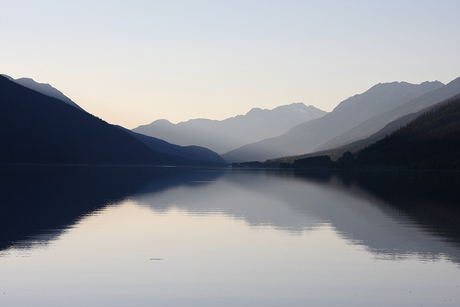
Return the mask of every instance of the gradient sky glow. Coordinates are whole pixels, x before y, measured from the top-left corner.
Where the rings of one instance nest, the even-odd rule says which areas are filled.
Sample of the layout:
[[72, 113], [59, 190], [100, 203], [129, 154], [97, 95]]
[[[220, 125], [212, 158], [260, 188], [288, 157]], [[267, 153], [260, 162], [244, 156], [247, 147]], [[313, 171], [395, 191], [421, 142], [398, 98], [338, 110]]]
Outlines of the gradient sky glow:
[[341, 100], [365, 91], [379, 82], [403, 81], [414, 83], [438, 80], [446, 84], [460, 75], [460, 0], [408, 1], [268, 1], [141, 1], [89, 0], [67, 1], [0, 0], [1, 73], [17, 78], [30, 77], [38, 82], [51, 84], [89, 112], [109, 122], [131, 128], [163, 118], [176, 122], [198, 117], [220, 119], [246, 113], [253, 107], [270, 108], [299, 101], [330, 112]]

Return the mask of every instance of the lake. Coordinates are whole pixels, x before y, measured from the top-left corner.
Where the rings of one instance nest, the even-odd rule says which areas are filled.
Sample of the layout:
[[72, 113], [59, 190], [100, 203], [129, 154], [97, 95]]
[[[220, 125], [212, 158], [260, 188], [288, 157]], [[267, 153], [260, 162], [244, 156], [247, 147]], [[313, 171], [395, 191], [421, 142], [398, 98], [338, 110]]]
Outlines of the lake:
[[460, 173], [378, 171], [346, 172], [236, 169], [81, 166], [1, 166], [0, 231], [0, 306], [393, 306], [460, 306]]

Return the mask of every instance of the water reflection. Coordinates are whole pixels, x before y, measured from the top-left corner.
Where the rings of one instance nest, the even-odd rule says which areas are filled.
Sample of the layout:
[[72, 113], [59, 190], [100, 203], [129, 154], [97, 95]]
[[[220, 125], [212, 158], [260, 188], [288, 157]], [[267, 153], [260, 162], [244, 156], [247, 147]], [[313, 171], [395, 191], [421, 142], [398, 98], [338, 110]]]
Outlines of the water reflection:
[[[21, 166], [0, 166], [0, 249], [5, 249], [12, 245], [24, 248], [38, 244], [42, 245], [57, 238], [69, 227], [73, 225], [85, 216], [112, 204], [116, 204], [132, 196], [143, 187], [152, 182], [156, 183], [149, 186], [152, 192], [159, 191], [190, 182], [190, 177], [183, 177], [183, 169], [168, 168], [120, 166], [66, 166], [25, 165]], [[197, 169], [189, 168], [186, 173], [193, 174], [200, 173]]]
[[[375, 171], [325, 173], [321, 174], [321, 182], [334, 189], [341, 190], [346, 194], [365, 201], [364, 206], [359, 206], [359, 201], [343, 201], [338, 209], [340, 214], [335, 213], [328, 215], [340, 232], [356, 241], [368, 246], [372, 252], [378, 253], [380, 257], [404, 257], [404, 255], [416, 255], [428, 259], [448, 255], [458, 262], [459, 258], [458, 249], [460, 245], [460, 182], [460, 174], [456, 172], [419, 172]], [[307, 182], [319, 182], [314, 174], [302, 172], [293, 172], [283, 175], [301, 179]], [[345, 218], [352, 212], [362, 215], [355, 220]], [[453, 245], [445, 245], [448, 241]]]
[[0, 226], [0, 249], [12, 246], [27, 248], [55, 240], [68, 228], [88, 214], [126, 199], [131, 199], [140, 205], [159, 213], [164, 213], [176, 208], [192, 215], [207, 215], [217, 213], [243, 221], [252, 227], [270, 226], [275, 229], [297, 235], [329, 225], [352, 244], [364, 246], [378, 258], [395, 259], [414, 257], [421, 259], [434, 259], [447, 257], [456, 262], [460, 262], [459, 241], [459, 173], [439, 173], [353, 172], [331, 173], [326, 171], [306, 172], [263, 170], [185, 169], [113, 167], [3, 167], [2, 172]]
[[[291, 183], [272, 177], [267, 177], [265, 173], [254, 173], [226, 171], [220, 174], [218, 180], [209, 180], [205, 178], [199, 178], [199, 180], [190, 181], [188, 185], [177, 186], [159, 193], [155, 191], [156, 184], [146, 188], [134, 197], [137, 203], [150, 208], [156, 212], [165, 212], [173, 208], [185, 211], [193, 215], [200, 215], [218, 212], [222, 213], [231, 218], [243, 220], [251, 226], [260, 226], [269, 225], [281, 230], [287, 230], [294, 233], [317, 227], [321, 224], [321, 218], [305, 215], [299, 215], [291, 210], [286, 205], [286, 191], [279, 193], [280, 190], [288, 188]], [[292, 194], [294, 198], [299, 197]]]
[[[207, 185], [186, 186], [157, 193], [147, 189], [135, 197], [138, 203], [149, 207], [156, 212], [165, 212], [173, 208], [185, 210], [190, 214], [206, 214], [212, 212], [221, 212], [231, 217], [243, 220], [252, 226], [269, 225], [281, 231], [287, 231], [294, 235], [313, 230], [326, 224], [332, 225], [342, 237], [354, 244], [363, 245], [378, 258], [391, 259], [417, 258], [427, 260], [449, 257], [453, 261], [460, 262], [459, 239], [458, 192], [456, 188], [457, 183], [452, 177], [458, 176], [452, 173], [436, 174], [436, 179], [424, 174], [410, 174], [390, 172], [378, 173], [374, 172], [360, 173], [299, 172], [257, 171], [228, 171], [218, 180]], [[443, 198], [436, 198], [441, 193]]]
[[[456, 306], [460, 303], [459, 288], [460, 275], [458, 234], [456, 226], [456, 189], [445, 187], [443, 176], [437, 175], [435, 182], [421, 183], [416, 174], [400, 174], [303, 172], [255, 170], [106, 167], [17, 167], [2, 169], [1, 212], [0, 297], [0, 306], [267, 306], [419, 306]], [[458, 184], [449, 174], [447, 182]], [[419, 185], [423, 190], [408, 191]], [[422, 173], [420, 180], [427, 180]]]

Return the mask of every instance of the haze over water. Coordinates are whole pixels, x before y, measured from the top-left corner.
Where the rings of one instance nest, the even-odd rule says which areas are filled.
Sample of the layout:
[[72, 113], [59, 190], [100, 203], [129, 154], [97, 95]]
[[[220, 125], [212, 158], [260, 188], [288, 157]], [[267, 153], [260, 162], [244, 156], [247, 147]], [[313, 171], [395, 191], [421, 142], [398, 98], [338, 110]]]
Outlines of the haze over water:
[[[306, 306], [458, 306], [460, 302], [460, 238], [458, 226], [458, 173], [405, 173], [389, 172], [367, 173], [290, 172], [249, 170], [105, 167], [2, 167], [2, 200], [18, 211], [3, 212], [0, 260], [0, 306]], [[42, 211], [41, 222], [33, 222]]]

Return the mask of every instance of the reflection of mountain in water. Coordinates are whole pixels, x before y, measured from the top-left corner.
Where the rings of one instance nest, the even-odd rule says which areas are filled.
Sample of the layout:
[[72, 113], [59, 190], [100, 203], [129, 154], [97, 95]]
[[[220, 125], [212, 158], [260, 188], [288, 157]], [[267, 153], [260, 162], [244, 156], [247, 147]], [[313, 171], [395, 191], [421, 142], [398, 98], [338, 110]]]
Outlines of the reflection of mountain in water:
[[[174, 207], [194, 215], [201, 215], [213, 213], [221, 213], [233, 218], [243, 220], [252, 226], [260, 226], [269, 225], [281, 230], [287, 230], [293, 233], [300, 233], [306, 229], [312, 229], [321, 225], [322, 221], [319, 217], [299, 215], [288, 208], [286, 200], [286, 194], [282, 192], [278, 194], [268, 193], [263, 189], [270, 189], [277, 186], [280, 191], [289, 189], [290, 182], [282, 181], [275, 178], [269, 178], [263, 173], [254, 173], [227, 171], [216, 181], [206, 179], [205, 174], [190, 179], [188, 184], [158, 193], [146, 189], [134, 198], [138, 203], [149, 207], [156, 212], [164, 212]], [[318, 191], [312, 190], [310, 194], [312, 198]], [[320, 200], [320, 195], [316, 195], [315, 199]]]
[[[152, 191], [160, 191], [168, 188], [172, 185], [181, 183], [179, 179], [169, 180], [168, 178], [185, 170], [181, 168], [102, 166], [22, 166], [0, 166], [0, 250], [16, 244], [18, 240], [28, 239], [21, 243], [21, 247], [27, 247], [31, 244], [43, 244], [58, 237], [67, 228], [74, 224], [84, 216], [111, 204], [116, 203], [134, 194], [144, 186], [153, 181], [158, 183], [157, 187], [152, 187]], [[187, 170], [193, 172], [193, 167]]]
[[[425, 174], [419, 178], [398, 172], [384, 173], [329, 174], [328, 172], [304, 173], [253, 170], [226, 172], [215, 182], [189, 184], [159, 193], [148, 193], [148, 189], [135, 198], [139, 203], [148, 206], [157, 212], [163, 212], [173, 207], [185, 210], [190, 214], [208, 214], [217, 212], [246, 221], [251, 226], [269, 225], [279, 230], [296, 234], [314, 229], [325, 224], [330, 224], [339, 232], [341, 236], [355, 244], [364, 245], [378, 257], [393, 258], [416, 257], [426, 259], [448, 256], [456, 261], [460, 261], [458, 224], [459, 216], [453, 207], [458, 201], [458, 193], [453, 192], [459, 183], [438, 173], [437, 178], [427, 178]], [[430, 190], [426, 187], [432, 179], [436, 179]], [[444, 197], [436, 197], [441, 192]]]
[[460, 262], [460, 208], [459, 173], [441, 172], [415, 172], [407, 173], [395, 171], [383, 172], [344, 172], [336, 174], [323, 173], [319, 176], [312, 174], [297, 172], [289, 173], [296, 178], [301, 178], [310, 184], [321, 182], [331, 190], [340, 191], [341, 196], [337, 198], [332, 210], [328, 210], [332, 202], [327, 204], [328, 208], [315, 206], [301, 206], [306, 213], [311, 213], [328, 218], [336, 229], [345, 237], [355, 242], [366, 246], [380, 257], [403, 257], [413, 255], [427, 259], [446, 255]]
[[[243, 170], [176, 168], [106, 167], [2, 167], [0, 227], [0, 250], [13, 245], [19, 247], [17, 240], [33, 237], [32, 244], [43, 244], [55, 238], [85, 215], [129, 197], [139, 204], [160, 213], [175, 208], [186, 211], [191, 215], [223, 214], [246, 222], [253, 227], [268, 226], [294, 235], [314, 230], [323, 225], [330, 225], [344, 238], [353, 244], [363, 245], [378, 257], [390, 258], [409, 257], [428, 259], [446, 256], [460, 263], [459, 198], [459, 173], [411, 173], [389, 172], [380, 173], [364, 172], [331, 174], [327, 172], [307, 173], [267, 170]], [[24, 248], [31, 240], [20, 243]]]

